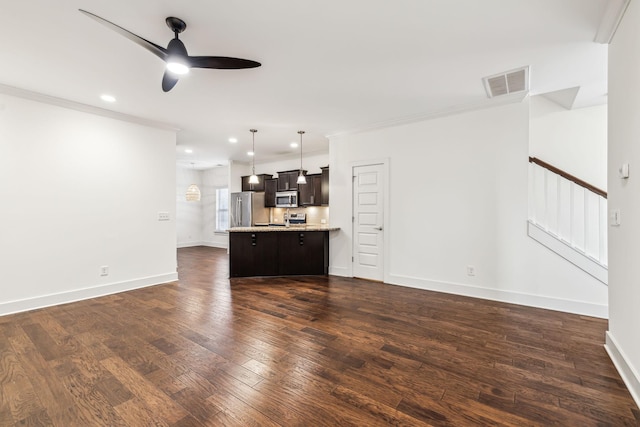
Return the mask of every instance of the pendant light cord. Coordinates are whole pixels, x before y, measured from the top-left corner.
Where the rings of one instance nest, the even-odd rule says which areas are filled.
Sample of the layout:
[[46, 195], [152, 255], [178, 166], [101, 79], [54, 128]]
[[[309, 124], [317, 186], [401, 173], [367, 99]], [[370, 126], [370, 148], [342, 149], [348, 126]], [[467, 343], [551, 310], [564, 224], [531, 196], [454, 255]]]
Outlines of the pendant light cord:
[[258, 131], [255, 129], [250, 129], [250, 132], [252, 132], [252, 154], [253, 152], [252, 161], [252, 175], [255, 175], [255, 133]]
[[306, 132], [304, 131], [298, 131], [298, 132], [300, 135], [300, 174], [302, 174], [302, 135]]

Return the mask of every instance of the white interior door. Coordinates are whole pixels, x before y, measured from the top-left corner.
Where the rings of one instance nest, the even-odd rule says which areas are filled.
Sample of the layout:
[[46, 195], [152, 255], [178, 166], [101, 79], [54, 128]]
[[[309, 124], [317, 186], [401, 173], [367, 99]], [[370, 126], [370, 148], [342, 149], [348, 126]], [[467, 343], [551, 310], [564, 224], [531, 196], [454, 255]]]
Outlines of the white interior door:
[[358, 166], [353, 167], [353, 232], [354, 236], [353, 257], [353, 277], [382, 281], [384, 277], [383, 271], [384, 219], [384, 191], [384, 169], [382, 164]]

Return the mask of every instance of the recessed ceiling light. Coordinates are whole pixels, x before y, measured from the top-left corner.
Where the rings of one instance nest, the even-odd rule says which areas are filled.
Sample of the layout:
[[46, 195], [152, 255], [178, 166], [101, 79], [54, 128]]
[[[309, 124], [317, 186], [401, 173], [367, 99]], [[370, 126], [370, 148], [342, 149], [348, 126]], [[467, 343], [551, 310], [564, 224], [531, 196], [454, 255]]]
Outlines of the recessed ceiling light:
[[296, 142], [291, 142], [290, 145], [290, 147], [295, 148], [299, 147], [298, 146], [298, 143]]
[[254, 152], [253, 151], [249, 151], [248, 150], [247, 155], [252, 156], [254, 156]]
[[112, 103], [116, 101], [116, 99], [114, 96], [106, 94], [102, 94], [100, 97], [103, 101], [107, 102]]
[[237, 138], [233, 137], [232, 137], [227, 140], [231, 143], [236, 143], [238, 142]]
[[191, 149], [185, 149], [184, 151], [189, 154], [193, 153], [193, 150]]

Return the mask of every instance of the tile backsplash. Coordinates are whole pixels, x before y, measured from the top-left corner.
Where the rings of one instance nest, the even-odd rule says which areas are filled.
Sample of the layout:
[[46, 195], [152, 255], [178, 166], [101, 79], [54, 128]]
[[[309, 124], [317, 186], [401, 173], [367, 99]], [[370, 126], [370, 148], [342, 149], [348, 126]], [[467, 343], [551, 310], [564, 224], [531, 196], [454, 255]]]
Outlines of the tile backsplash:
[[[293, 208], [289, 209], [289, 213], [305, 213], [307, 224], [311, 224], [318, 225], [323, 224], [322, 221], [324, 219], [326, 224], [329, 224], [329, 206], [309, 206], [311, 207]], [[270, 222], [275, 223], [284, 223], [284, 215], [288, 209], [285, 208], [271, 208], [270, 217]]]

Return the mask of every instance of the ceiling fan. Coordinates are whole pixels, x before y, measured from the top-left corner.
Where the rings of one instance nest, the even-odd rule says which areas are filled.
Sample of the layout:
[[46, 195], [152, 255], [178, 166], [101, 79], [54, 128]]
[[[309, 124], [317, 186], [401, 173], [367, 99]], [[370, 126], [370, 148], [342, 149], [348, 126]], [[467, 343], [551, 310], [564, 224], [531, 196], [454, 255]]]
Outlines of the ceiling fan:
[[188, 73], [190, 68], [229, 69], [237, 69], [254, 68], [262, 65], [258, 62], [245, 59], [217, 56], [189, 56], [185, 47], [177, 35], [186, 29], [186, 23], [181, 19], [174, 17], [166, 17], [166, 24], [174, 33], [175, 37], [170, 41], [166, 49], [135, 34], [107, 20], [85, 10], [78, 9], [84, 14], [122, 35], [155, 55], [166, 62], [166, 69], [162, 81], [162, 88], [164, 92], [170, 91], [177, 83], [180, 75]]

